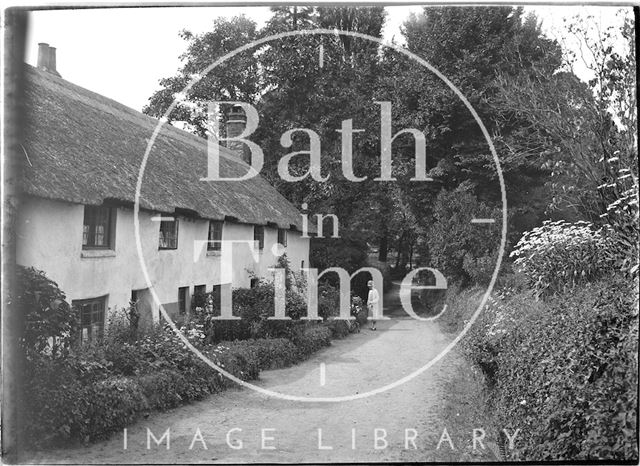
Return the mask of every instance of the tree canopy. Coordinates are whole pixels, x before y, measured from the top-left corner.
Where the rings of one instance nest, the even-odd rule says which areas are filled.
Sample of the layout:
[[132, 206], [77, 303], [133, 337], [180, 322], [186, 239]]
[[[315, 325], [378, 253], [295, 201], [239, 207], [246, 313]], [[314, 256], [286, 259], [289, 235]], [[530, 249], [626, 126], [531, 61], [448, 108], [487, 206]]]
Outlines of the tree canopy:
[[[435, 232], [435, 200], [449, 198], [440, 192], [464, 192], [464, 199], [489, 210], [502, 207], [496, 164], [479, 125], [463, 101], [437, 76], [403, 54], [375, 42], [342, 34], [306, 34], [283, 37], [238, 54], [205, 76], [185, 95], [180, 94], [186, 83], [222, 55], [256, 39], [283, 32], [319, 28], [360, 32], [380, 39], [386, 19], [384, 7], [272, 7], [272, 16], [261, 30], [247, 17], [216, 20], [210, 32], [202, 34], [181, 33], [187, 44], [184, 63], [175, 76], [161, 80], [161, 89], [153, 94], [144, 112], [161, 117], [177, 95], [182, 98], [168, 119], [183, 122], [197, 134], [206, 135], [206, 101], [235, 100], [253, 103], [260, 115], [260, 125], [251, 138], [265, 150], [264, 174], [293, 204], [308, 203], [310, 213], [337, 214], [341, 232], [377, 245], [380, 259], [385, 261], [388, 249], [396, 250], [398, 268], [413, 260], [415, 250], [422, 250], [418, 262], [429, 262], [428, 248], [421, 247]], [[610, 53], [606, 43], [613, 35], [591, 44], [599, 67], [593, 82], [582, 83], [567, 65], [567, 55], [556, 41], [545, 37], [536, 16], [511, 7], [427, 7], [419, 14], [410, 16], [402, 27], [407, 49], [433, 65], [462, 93], [481, 118], [495, 145], [504, 177], [510, 213], [510, 231], [514, 237], [539, 223], [561, 205], [577, 205], [577, 215], [592, 218], [602, 210], [596, 188], [607, 175], [595, 166], [619, 152], [624, 143], [628, 161], [630, 135], [614, 121], [627, 118], [622, 125], [631, 129], [635, 123], [626, 114], [631, 96], [629, 57]], [[375, 181], [381, 174], [381, 126], [383, 102], [390, 102], [392, 135], [410, 127], [422, 133], [426, 144], [426, 173], [433, 181], [410, 181], [416, 169], [416, 136], [404, 133], [393, 139], [393, 181]], [[321, 164], [314, 180], [310, 153], [314, 134], [321, 143]], [[288, 169], [299, 181], [284, 181], [277, 170], [285, 153], [290, 155]], [[344, 161], [346, 128], [352, 129], [352, 164]], [[573, 33], [585, 32], [576, 22]], [[610, 109], [618, 103], [617, 117]]]

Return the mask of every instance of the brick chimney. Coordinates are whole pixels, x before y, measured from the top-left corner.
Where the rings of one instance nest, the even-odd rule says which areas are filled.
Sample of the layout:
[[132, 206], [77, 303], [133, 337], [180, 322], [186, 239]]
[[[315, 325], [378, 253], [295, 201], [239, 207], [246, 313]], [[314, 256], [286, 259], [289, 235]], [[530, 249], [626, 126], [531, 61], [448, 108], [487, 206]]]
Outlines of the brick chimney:
[[[226, 137], [237, 137], [243, 132], [246, 126], [246, 116], [241, 106], [236, 105], [232, 107], [227, 114], [226, 129]], [[236, 154], [247, 163], [250, 164], [250, 153], [247, 146], [241, 142], [237, 141], [226, 141], [226, 147]]]
[[50, 46], [46, 43], [39, 43], [37, 66], [38, 69], [48, 72], [56, 76], [60, 77], [60, 75], [56, 69], [56, 48]]

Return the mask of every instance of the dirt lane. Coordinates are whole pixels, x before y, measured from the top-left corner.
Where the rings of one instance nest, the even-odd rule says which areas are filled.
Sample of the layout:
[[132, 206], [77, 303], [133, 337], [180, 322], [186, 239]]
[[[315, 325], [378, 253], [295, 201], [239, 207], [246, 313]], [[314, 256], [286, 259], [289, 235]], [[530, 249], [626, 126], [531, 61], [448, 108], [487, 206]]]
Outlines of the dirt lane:
[[[287, 401], [270, 397], [248, 389], [230, 390], [193, 404], [156, 414], [128, 428], [127, 449], [123, 446], [123, 434], [115, 435], [112, 439], [82, 448], [40, 453], [28, 459], [38, 463], [74, 462], [79, 464], [108, 463], [276, 462], [358, 461], [363, 462], [392, 461], [459, 461], [463, 458], [461, 448], [471, 433], [454, 433], [443, 415], [443, 396], [447, 383], [457, 371], [469, 370], [461, 359], [452, 352], [425, 373], [394, 389], [359, 400], [328, 403]], [[391, 320], [379, 322], [376, 333], [366, 329], [334, 343], [300, 365], [284, 369], [262, 372], [258, 385], [278, 392], [305, 396], [337, 396], [361, 393], [397, 380], [425, 364], [449, 342], [433, 322], [420, 322], [395, 314]], [[152, 439], [147, 450], [148, 428], [157, 439], [170, 428], [170, 449], [166, 450], [166, 441], [158, 447]], [[456, 451], [446, 441], [437, 449], [438, 443], [446, 427]], [[321, 363], [325, 366], [325, 385], [321, 384]], [[393, 311], [396, 303], [390, 302], [387, 311]]]

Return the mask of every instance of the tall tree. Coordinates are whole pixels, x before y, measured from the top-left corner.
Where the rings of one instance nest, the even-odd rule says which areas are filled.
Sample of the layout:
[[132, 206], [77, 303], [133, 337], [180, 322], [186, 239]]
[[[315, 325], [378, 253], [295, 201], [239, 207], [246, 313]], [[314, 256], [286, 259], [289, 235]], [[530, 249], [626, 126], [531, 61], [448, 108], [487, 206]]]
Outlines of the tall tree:
[[146, 114], [157, 117], [163, 116], [174, 100], [180, 99], [168, 118], [169, 122], [181, 121], [187, 123], [189, 128], [201, 136], [205, 136], [207, 129], [207, 103], [216, 100], [230, 100], [248, 102], [254, 102], [259, 96], [261, 85], [257, 59], [252, 51], [243, 52], [234, 56], [199, 79], [186, 95], [182, 95], [183, 90], [192, 79], [200, 74], [217, 59], [256, 39], [258, 35], [255, 22], [242, 15], [231, 19], [221, 18], [215, 20], [211, 31], [196, 35], [186, 30], [181, 32], [181, 36], [187, 43], [187, 50], [180, 58], [184, 63], [175, 76], [160, 80], [161, 89], [155, 92], [149, 99], [149, 104], [142, 110]]
[[[505, 121], [502, 111], [493, 104], [499, 94], [497, 76], [531, 74], [537, 69], [552, 74], [561, 64], [561, 49], [557, 43], [544, 37], [534, 16], [523, 17], [522, 8], [500, 7], [459, 8], [455, 7], [426, 7], [421, 15], [413, 15], [405, 22], [403, 30], [408, 48], [436, 68], [459, 89], [476, 111], [491, 134], [509, 134], [519, 128]], [[436, 180], [431, 184], [408, 184], [410, 197], [417, 216], [428, 224], [434, 193], [442, 188], [453, 190], [462, 183], [470, 183], [479, 200], [497, 206], [500, 201], [500, 188], [494, 160], [479, 126], [463, 102], [437, 77], [407, 59], [388, 59], [388, 70], [383, 75], [394, 77], [381, 80], [381, 85], [388, 89], [395, 89], [398, 95], [397, 121], [405, 125], [414, 124], [427, 135], [430, 175]], [[498, 150], [511, 208], [516, 214], [512, 220], [518, 225], [532, 218], [530, 204], [537, 197], [547, 173], [533, 157], [514, 157], [498, 144]], [[412, 141], [399, 142], [398, 154], [408, 162], [413, 156]], [[534, 216], [544, 211], [544, 202], [540, 201]]]
[[541, 164], [548, 169], [550, 176], [546, 186], [553, 196], [548, 205], [548, 213], [599, 222], [608, 205], [621, 193], [611, 189], [621, 170], [629, 173], [628, 179], [637, 178], [637, 116], [635, 111], [636, 99], [634, 93], [635, 71], [635, 52], [630, 18], [621, 21], [621, 27], [601, 30], [587, 20], [576, 17], [568, 27], [569, 34], [581, 43], [587, 54], [581, 57], [593, 76], [586, 82], [581, 81], [571, 72], [576, 58], [571, 54], [565, 55], [565, 71], [550, 75], [539, 69], [528, 75], [512, 76], [501, 75], [498, 80], [500, 93], [497, 103], [508, 111], [510, 121], [525, 120], [530, 123], [523, 131], [498, 138], [516, 156], [529, 152], [537, 153]]

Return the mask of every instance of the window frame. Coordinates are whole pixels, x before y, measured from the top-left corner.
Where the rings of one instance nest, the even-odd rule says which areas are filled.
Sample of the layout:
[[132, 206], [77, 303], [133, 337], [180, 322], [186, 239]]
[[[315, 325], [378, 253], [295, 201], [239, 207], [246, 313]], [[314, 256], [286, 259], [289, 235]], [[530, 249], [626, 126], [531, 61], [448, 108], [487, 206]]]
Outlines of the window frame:
[[[102, 205], [84, 205], [83, 225], [82, 234], [82, 250], [114, 250], [115, 246], [115, 223], [117, 214], [115, 208]], [[104, 244], [95, 244], [96, 232], [96, 227], [99, 225], [96, 221], [99, 213], [106, 213], [106, 221], [100, 225], [106, 226], [103, 234], [104, 240]], [[94, 244], [89, 244], [88, 239], [93, 238]], [[87, 222], [88, 213], [90, 218], [89, 222]], [[85, 237], [88, 242], [85, 244]], [[88, 225], [88, 231], [86, 228]]]
[[[179, 218], [175, 218], [172, 220], [162, 220], [160, 221], [158, 241], [158, 250], [174, 250], [178, 249], [179, 231]], [[170, 243], [163, 234], [163, 227], [169, 224], [173, 224], [174, 225], [172, 233], [173, 237], [168, 239], [173, 241]], [[162, 245], [164, 241], [165, 245]]]
[[265, 227], [260, 225], [254, 225], [254, 242], [258, 242], [258, 250], [261, 251], [264, 249], [265, 237]]
[[[208, 236], [207, 247], [207, 251], [213, 252], [214, 251], [221, 251], [222, 247], [222, 240], [224, 225], [224, 221], [216, 220], [210, 220], [209, 223]], [[213, 237], [216, 232], [215, 227], [219, 225], [219, 238], [215, 238]]]
[[[287, 230], [282, 228], [278, 228], [277, 233], [277, 242], [283, 246], [283, 247], [287, 247], [288, 239], [288, 232]], [[282, 234], [282, 239], [281, 237]]]
[[[72, 301], [72, 307], [78, 310], [80, 326], [78, 339], [80, 344], [93, 343], [101, 340], [104, 335], [107, 310], [107, 302], [108, 294], [100, 297], [75, 300]], [[85, 311], [85, 306], [96, 305], [101, 306], [97, 310], [93, 308], [89, 311], [89, 323], [87, 327], [84, 323], [83, 314]], [[98, 323], [97, 328], [98, 330], [97, 335], [94, 335], [94, 325]], [[87, 338], [85, 341], [83, 329], [87, 328]], [[97, 314], [98, 318], [94, 320]]]

